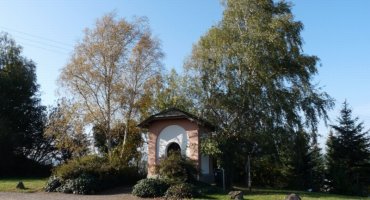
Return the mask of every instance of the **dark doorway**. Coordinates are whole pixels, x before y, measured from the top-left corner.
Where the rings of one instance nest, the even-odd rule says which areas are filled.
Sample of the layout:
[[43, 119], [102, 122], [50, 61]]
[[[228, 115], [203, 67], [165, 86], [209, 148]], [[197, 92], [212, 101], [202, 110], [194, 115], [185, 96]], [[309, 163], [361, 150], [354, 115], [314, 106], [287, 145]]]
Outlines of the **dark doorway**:
[[169, 145], [167, 149], [167, 155], [169, 155], [173, 153], [179, 154], [180, 156], [181, 152], [181, 149], [179, 145], [180, 144], [178, 144], [174, 142], [170, 144]]

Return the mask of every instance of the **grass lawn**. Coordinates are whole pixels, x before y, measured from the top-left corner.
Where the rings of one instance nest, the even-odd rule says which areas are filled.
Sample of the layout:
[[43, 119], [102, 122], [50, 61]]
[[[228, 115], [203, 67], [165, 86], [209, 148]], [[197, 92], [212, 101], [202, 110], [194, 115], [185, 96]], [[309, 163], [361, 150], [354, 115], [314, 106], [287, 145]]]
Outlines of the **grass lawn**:
[[[370, 198], [366, 197], [362, 197], [346, 196], [321, 193], [296, 191], [265, 189], [253, 189], [252, 192], [243, 192], [245, 193], [244, 198], [246, 200], [284, 200], [287, 195], [293, 193], [295, 193], [299, 195], [302, 199], [303, 200], [370, 200]], [[211, 194], [204, 197], [201, 199], [212, 199], [229, 200], [230, 198], [227, 194], [220, 192], [219, 193]], [[246, 191], [242, 188], [237, 188], [234, 190], [241, 190]]]
[[[295, 193], [299, 195], [304, 200], [370, 200], [370, 197], [358, 197], [337, 195], [322, 193], [313, 193], [298, 191], [279, 190], [267, 189], [253, 189], [252, 192], [248, 192], [245, 188], [238, 188], [238, 187], [233, 190], [241, 190], [245, 191], [244, 200], [284, 200], [287, 195], [291, 193]], [[37, 192], [42, 190], [46, 183], [47, 178], [8, 178], [6, 179], [0, 179], [0, 192]], [[216, 191], [212, 193], [199, 199], [211, 199], [228, 200], [231, 198], [225, 193], [220, 191], [216, 192]], [[16, 186], [19, 181], [23, 182], [26, 188], [25, 190], [16, 189]]]
[[[6, 178], [4, 179], [0, 179], [0, 192], [33, 192], [42, 191], [42, 190], [46, 183], [47, 179], [48, 178]], [[16, 186], [20, 180], [21, 180], [26, 188], [25, 190], [16, 189]]]

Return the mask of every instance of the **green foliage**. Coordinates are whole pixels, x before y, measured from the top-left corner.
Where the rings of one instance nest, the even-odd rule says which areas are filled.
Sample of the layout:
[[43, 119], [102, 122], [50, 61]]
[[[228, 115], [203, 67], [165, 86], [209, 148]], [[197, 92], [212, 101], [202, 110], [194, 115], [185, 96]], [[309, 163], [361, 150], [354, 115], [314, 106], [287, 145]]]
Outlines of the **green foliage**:
[[53, 153], [53, 159], [62, 163], [67, 160], [80, 157], [86, 155], [89, 151], [89, 146], [90, 144], [84, 129], [82, 125], [83, 121], [82, 117], [78, 113], [78, 107], [66, 99], [63, 98], [58, 100], [58, 105], [50, 108], [47, 121], [45, 127], [44, 133], [44, 137], [49, 139], [55, 150]]
[[[108, 13], [96, 21], [95, 26], [84, 31], [84, 39], [76, 45], [73, 54], [65, 67], [61, 70], [60, 79], [61, 86], [65, 89], [74, 105], [78, 106], [77, 114], [84, 119], [82, 126], [85, 128], [93, 127], [100, 151], [106, 153], [114, 148], [119, 144], [123, 143], [120, 155], [120, 159], [126, 159], [123, 154], [126, 150], [126, 144], [129, 144], [128, 140], [129, 134], [133, 132], [130, 129], [131, 123], [140, 118], [142, 114], [150, 103], [147, 103], [146, 98], [151, 95], [153, 89], [152, 85], [162, 73], [162, 67], [161, 60], [163, 56], [159, 41], [152, 36], [147, 19], [145, 18], [137, 18], [132, 21], [128, 21], [122, 18], [117, 18], [115, 13]], [[124, 125], [115, 123], [122, 121]]]
[[[88, 194], [94, 193], [100, 190], [119, 185], [130, 185], [134, 183], [142, 177], [139, 173], [137, 168], [130, 166], [126, 163], [126, 165], [122, 165], [122, 163], [113, 163], [106, 157], [101, 157], [93, 155], [83, 157], [71, 160], [64, 164], [55, 168], [53, 174], [56, 177], [50, 179], [47, 189], [54, 190], [67, 193]], [[58, 180], [61, 184], [57, 188], [53, 188], [58, 184]]]
[[58, 188], [62, 185], [62, 180], [59, 178], [55, 176], [51, 176], [48, 180], [45, 187], [45, 191], [48, 192], [56, 192]]
[[338, 119], [338, 125], [331, 125], [335, 132], [330, 132], [327, 144], [327, 157], [328, 177], [332, 191], [332, 192], [336, 193], [356, 195], [367, 195], [370, 176], [370, 139], [367, 131], [364, 131], [363, 123], [358, 123], [358, 118], [352, 118], [352, 111], [349, 107], [347, 102], [344, 102], [340, 117]]
[[[34, 62], [26, 58], [22, 54], [22, 47], [18, 46], [6, 33], [0, 33], [0, 118], [0, 159], [7, 162], [0, 162], [0, 176], [8, 176], [17, 175], [26, 171], [33, 171], [26, 168], [29, 163], [28, 159], [43, 164], [50, 164], [50, 153], [52, 149], [49, 142], [43, 136], [43, 131], [45, 116], [45, 107], [40, 104], [39, 91], [38, 93], [39, 86], [36, 79], [36, 66]], [[42, 169], [42, 166], [35, 164], [32, 169]]]
[[[104, 154], [108, 153], [109, 149], [108, 150], [107, 139], [106, 131], [107, 131], [104, 126], [105, 125], [100, 124], [96, 124], [95, 126], [94, 124], [93, 130], [94, 146], [98, 149], [100, 153]], [[116, 143], [115, 145], [117, 145]]]
[[[199, 105], [202, 115], [219, 127], [217, 136], [213, 138], [223, 155], [216, 156], [228, 175], [232, 177], [236, 167], [243, 170], [248, 154], [257, 159], [260, 155], [264, 155], [260, 163], [267, 167], [271, 164], [275, 170], [262, 172], [258, 162], [252, 161], [253, 169], [259, 169], [261, 175], [276, 172], [276, 177], [281, 177], [283, 185], [288, 183], [283, 178], [290, 174], [289, 158], [290, 152], [294, 149], [287, 149], [285, 139], [291, 142], [292, 137], [285, 137], [294, 135], [297, 130], [309, 130], [312, 135], [311, 139], [316, 137], [317, 126], [320, 118], [327, 119], [327, 110], [333, 108], [333, 101], [329, 95], [312, 83], [312, 79], [317, 73], [317, 63], [319, 59], [315, 56], [304, 54], [302, 47], [302, 39], [300, 35], [304, 24], [295, 20], [289, 4], [284, 1], [258, 0], [226, 0], [222, 21], [210, 29], [194, 46], [192, 54], [186, 65], [187, 75], [191, 77], [195, 100]], [[260, 138], [267, 138], [268, 144]]]
[[222, 153], [219, 147], [219, 145], [218, 141], [211, 139], [213, 138], [206, 137], [202, 137], [201, 140], [201, 152], [207, 155], [213, 156], [215, 157], [221, 154]]
[[[142, 154], [140, 153], [143, 151], [138, 150], [143, 144], [143, 139], [140, 130], [137, 126], [137, 123], [134, 121], [128, 121], [129, 127], [125, 130], [128, 131], [126, 142], [124, 145], [122, 136], [121, 139], [117, 140], [117, 146], [116, 146], [110, 151], [108, 156], [109, 162], [113, 165], [118, 167], [121, 166], [127, 166], [130, 162], [138, 167], [141, 159]], [[121, 124], [121, 129], [117, 129], [122, 131], [117, 131], [117, 133], [123, 135], [122, 129], [123, 130], [124, 130], [123, 126], [125, 125]], [[119, 138], [118, 135], [117, 138]]]
[[176, 200], [181, 199], [190, 199], [196, 196], [196, 191], [194, 185], [193, 185], [186, 183], [182, 183], [174, 185], [173, 185], [168, 188], [165, 195], [166, 199], [172, 199]]
[[273, 133], [261, 133], [256, 141], [259, 144], [258, 149], [251, 159], [252, 159], [252, 180], [254, 181], [254, 185], [281, 188], [288, 188], [300, 190], [306, 190], [311, 189], [314, 191], [320, 191], [323, 185], [324, 177], [324, 161], [317, 143], [316, 144], [310, 140], [310, 134], [304, 131], [291, 132], [287, 132], [284, 130], [277, 130]]
[[56, 191], [65, 193], [82, 194], [94, 194], [96, 191], [101, 190], [99, 183], [97, 178], [93, 176], [84, 174], [82, 174], [76, 178], [72, 179], [67, 179], [62, 182], [61, 186], [56, 189]]
[[283, 156], [278, 156], [275, 151], [274, 154], [268, 154], [266, 150], [263, 154], [252, 157], [252, 179], [254, 186], [261, 186], [279, 188], [284, 188], [288, 186], [288, 182], [290, 175], [291, 177], [290, 170], [290, 166], [283, 165], [282, 157]]
[[308, 162], [309, 158], [308, 154], [309, 148], [309, 139], [308, 134], [302, 131], [299, 131], [294, 134], [292, 134], [288, 141], [284, 146], [284, 152], [283, 159], [284, 157], [283, 163], [287, 165], [286, 170], [287, 168], [287, 187], [294, 189], [309, 189], [308, 182], [309, 177], [308, 168]]
[[[124, 135], [125, 130], [129, 130], [127, 141], [131, 144], [126, 144], [132, 146], [136, 151], [136, 148], [140, 146], [142, 141], [140, 136], [140, 132], [138, 128], [136, 126], [137, 123], [134, 121], [129, 121], [129, 125], [126, 129], [126, 125], [123, 123], [117, 123], [112, 126], [109, 134], [110, 136], [109, 138], [108, 136], [107, 129], [104, 125], [100, 124], [95, 125], [93, 128], [94, 145], [97, 147], [100, 153], [105, 154], [115, 149], [119, 149], [121, 148], [116, 148], [123, 143]], [[131, 159], [131, 156], [130, 158], [127, 159]]]
[[133, 188], [132, 194], [139, 197], [150, 198], [156, 197], [160, 197], [164, 196], [169, 186], [170, 185], [166, 182], [160, 179], [154, 179], [150, 178], [148, 179], [143, 179], [138, 182]]
[[160, 164], [157, 166], [157, 170], [160, 177], [172, 183], [193, 182], [195, 182], [197, 177], [198, 172], [194, 162], [183, 156], [177, 153], [171, 153], [171, 154], [164, 158], [160, 160]]
[[[79, 194], [91, 194], [95, 192], [100, 189], [103, 189], [107, 187], [106, 182], [106, 176], [110, 173], [110, 169], [106, 166], [106, 159], [95, 156], [86, 156], [81, 158], [77, 159], [70, 160], [66, 163], [59, 166], [54, 169], [54, 175], [50, 178], [45, 190], [52, 192], [56, 191], [59, 192]], [[98, 189], [98, 183], [100, 184]]]
[[309, 186], [312, 190], [313, 191], [317, 192], [321, 191], [325, 191], [325, 187], [324, 189], [325, 183], [325, 164], [324, 157], [321, 152], [321, 148], [318, 147], [318, 144], [314, 144], [310, 149], [309, 154], [309, 164], [308, 162], [309, 170], [309, 178], [308, 180]]
[[[96, 146], [101, 154], [107, 156], [111, 165], [119, 167], [127, 165], [128, 162], [134, 163], [138, 166], [142, 156], [141, 151], [137, 150], [143, 145], [143, 139], [140, 130], [137, 126], [137, 123], [133, 120], [128, 121], [128, 127], [123, 123], [117, 123], [111, 128], [110, 135], [110, 140], [107, 136], [106, 129], [103, 125], [95, 125], [93, 128], [93, 133], [95, 148]], [[126, 142], [124, 145], [124, 132], [128, 130], [127, 135]]]
[[106, 158], [93, 155], [88, 155], [90, 156], [86, 156], [76, 159], [70, 160], [66, 163], [59, 166], [55, 168], [53, 174], [58, 177], [62, 179], [73, 179], [77, 178], [82, 174], [89, 174], [99, 176], [100, 173], [107, 173], [105, 172], [109, 169], [103, 164], [108, 162]]
[[317, 143], [316, 144], [314, 139], [310, 145], [309, 134], [303, 131], [299, 131], [294, 135], [292, 140], [293, 144], [288, 148], [292, 148], [294, 151], [290, 150], [290, 163], [289, 161], [291, 167], [290, 171], [289, 184], [289, 188], [296, 189], [305, 190], [310, 189], [313, 191], [320, 191], [324, 184], [324, 174], [325, 176], [324, 160]]
[[156, 110], [160, 111], [175, 107], [184, 110], [188, 111], [194, 107], [192, 100], [189, 96], [189, 92], [188, 90], [192, 87], [189, 87], [190, 81], [189, 83], [188, 77], [179, 75], [174, 68], [167, 74], [165, 74], [161, 81], [158, 81], [156, 89], [157, 90], [153, 105], [152, 105]]

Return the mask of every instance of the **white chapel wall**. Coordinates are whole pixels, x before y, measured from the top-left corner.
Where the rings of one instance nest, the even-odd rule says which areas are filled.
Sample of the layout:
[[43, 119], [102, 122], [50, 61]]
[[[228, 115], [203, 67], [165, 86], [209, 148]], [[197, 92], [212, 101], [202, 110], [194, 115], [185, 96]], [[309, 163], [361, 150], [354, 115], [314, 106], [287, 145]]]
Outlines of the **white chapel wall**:
[[188, 156], [190, 152], [189, 153], [188, 142], [188, 137], [186, 133], [186, 130], [180, 126], [176, 125], [170, 125], [163, 129], [160, 133], [157, 139], [156, 152], [157, 158], [156, 156], [157, 161], [160, 157], [166, 156], [166, 152], [168, 145], [174, 142], [175, 142], [180, 145], [181, 150], [181, 154], [184, 155]]

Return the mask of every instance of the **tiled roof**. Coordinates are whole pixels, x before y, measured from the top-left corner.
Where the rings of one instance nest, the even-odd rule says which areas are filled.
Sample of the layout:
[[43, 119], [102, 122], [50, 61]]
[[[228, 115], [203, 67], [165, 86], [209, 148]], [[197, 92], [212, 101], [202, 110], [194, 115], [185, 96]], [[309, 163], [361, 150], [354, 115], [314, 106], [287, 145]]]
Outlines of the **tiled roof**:
[[148, 128], [149, 125], [154, 121], [164, 120], [169, 119], [188, 119], [192, 121], [194, 121], [198, 124], [211, 129], [214, 130], [215, 128], [216, 127], [209, 122], [194, 115], [187, 112], [181, 110], [177, 108], [171, 108], [169, 109], [168, 109], [153, 115], [149, 117], [140, 123], [138, 126], [142, 128]]

